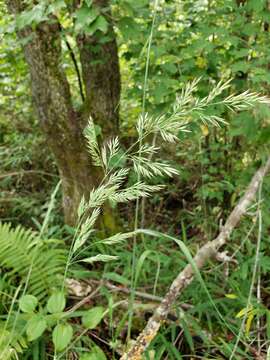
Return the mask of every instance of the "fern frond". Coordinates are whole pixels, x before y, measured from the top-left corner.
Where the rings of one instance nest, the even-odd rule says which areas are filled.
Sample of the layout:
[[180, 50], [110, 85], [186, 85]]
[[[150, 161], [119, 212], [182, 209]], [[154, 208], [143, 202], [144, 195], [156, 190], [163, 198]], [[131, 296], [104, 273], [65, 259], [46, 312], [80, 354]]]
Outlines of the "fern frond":
[[0, 323], [0, 360], [8, 360], [19, 359], [19, 355], [17, 354], [22, 354], [25, 349], [27, 348], [27, 343], [25, 339], [22, 335], [17, 334], [13, 329], [12, 334], [11, 336], [11, 332], [7, 329], [6, 328], [5, 323], [1, 322]]
[[54, 240], [48, 241], [39, 239], [37, 235], [30, 230], [26, 230], [20, 226], [12, 230], [10, 224], [4, 224], [0, 223], [0, 264], [1, 268], [7, 269], [7, 277], [11, 279], [15, 285], [20, 278], [21, 283], [25, 283], [29, 270], [32, 265], [32, 269], [28, 287], [29, 292], [37, 297], [41, 300], [50, 293], [52, 286], [61, 286], [62, 276], [65, 267], [67, 252], [60, 245], [60, 241]]

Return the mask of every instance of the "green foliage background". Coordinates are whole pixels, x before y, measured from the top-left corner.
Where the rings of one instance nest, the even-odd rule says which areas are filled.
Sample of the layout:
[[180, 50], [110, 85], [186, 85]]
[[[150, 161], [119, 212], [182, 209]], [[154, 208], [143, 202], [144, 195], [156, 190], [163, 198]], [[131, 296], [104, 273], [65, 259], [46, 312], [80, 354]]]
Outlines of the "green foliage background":
[[[201, 77], [196, 96], [205, 97], [219, 80], [233, 78], [231, 92], [239, 93], [249, 89], [269, 96], [270, 74], [270, 57], [269, 36], [270, 12], [268, 0], [250, 0], [241, 4], [234, 0], [159, 0], [157, 8], [153, 40], [150, 50], [150, 63], [146, 93], [146, 111], [155, 116], [168, 111], [187, 82]], [[266, 158], [269, 153], [270, 129], [270, 106], [261, 104], [250, 110], [232, 113], [224, 106], [213, 106], [211, 113], [224, 118], [229, 123], [218, 128], [199, 122], [191, 125], [191, 133], [179, 132], [179, 143], [170, 145], [157, 141], [166, 160], [171, 160], [180, 173], [172, 179], [157, 178], [154, 182], [166, 184], [165, 190], [149, 199], [146, 204], [145, 226], [180, 236], [193, 254], [199, 245], [213, 238], [237, 201], [255, 170]], [[91, 1], [83, 1], [79, 10], [70, 14], [70, 1], [59, 0], [47, 2], [41, 1], [33, 7], [30, 1], [28, 10], [14, 22], [1, 1], [0, 34], [0, 216], [2, 222], [10, 221], [14, 227], [19, 224], [37, 231], [41, 229], [50, 203], [49, 198], [58, 181], [57, 168], [41, 133], [31, 99], [29, 71], [24, 61], [21, 46], [16, 37], [15, 28], [29, 25], [34, 27], [50, 13], [58, 14], [63, 28], [63, 64], [71, 85], [77, 108], [81, 106], [77, 77], [64, 40], [68, 38], [77, 56], [72, 36], [83, 31], [106, 39], [107, 23], [103, 15], [94, 11]], [[222, 265], [208, 264], [204, 278], [206, 284], [225, 321], [220, 318], [199, 283], [195, 281], [178, 303], [187, 302], [193, 305], [192, 309], [179, 315], [179, 305], [174, 309], [179, 319], [166, 323], [145, 358], [150, 359], [154, 351], [154, 359], [182, 359], [181, 355], [220, 359], [229, 357], [233, 346], [227, 343], [236, 336], [242, 317], [235, 317], [246, 305], [256, 249], [257, 227], [246, 237], [256, 217], [253, 212], [234, 233], [228, 252], [236, 254], [237, 264], [229, 264], [229, 270]], [[114, 26], [117, 33], [122, 81], [121, 116], [121, 140], [128, 148], [136, 137], [135, 124], [142, 108], [143, 90], [147, 50], [155, 3], [147, 0], [115, 0], [111, 2]], [[163, 239], [154, 240], [146, 237], [139, 242], [137, 250], [140, 275], [137, 284], [139, 290], [162, 296], [185, 262], [185, 257], [176, 251], [176, 246]], [[257, 303], [256, 297], [252, 297], [254, 319], [244, 341], [251, 344], [256, 338], [256, 319], [260, 319], [263, 328], [262, 337], [266, 344], [261, 351], [265, 354], [270, 335], [269, 294], [269, 180], [266, 180], [263, 192], [263, 229], [260, 259], [261, 303]], [[71, 271], [72, 276], [81, 281], [90, 277], [96, 281], [103, 278], [121, 286], [131, 287], [132, 248], [129, 242], [108, 247], [99, 243], [84, 252], [85, 256], [93, 256], [99, 252], [108, 252], [113, 256], [121, 255], [117, 263], [107, 263], [103, 266], [85, 268], [77, 264]], [[104, 324], [106, 338], [110, 344], [103, 347], [104, 353], [96, 345], [103, 345], [89, 336], [81, 336], [76, 350], [81, 359], [89, 359], [82, 349], [92, 349], [98, 360], [117, 355], [117, 349], [125, 336], [127, 314], [126, 310], [113, 311], [112, 304], [118, 300], [104, 286], [102, 290], [103, 302], [110, 315], [110, 324]], [[19, 332], [14, 345], [22, 359], [46, 359], [51, 350], [52, 340], [49, 327], [43, 338], [27, 345]], [[75, 231], [63, 224], [59, 193], [56, 206], [51, 214], [46, 239], [60, 238], [69, 246]], [[13, 294], [18, 283], [18, 274], [12, 279], [6, 275], [7, 269], [0, 256], [1, 291]], [[120, 205], [120, 211], [124, 230], [133, 222], [134, 206]], [[141, 330], [148, 312], [138, 306], [133, 325], [133, 335]], [[252, 349], [240, 344], [236, 359], [253, 359]], [[4, 224], [0, 236], [0, 243], [6, 239]], [[1, 319], [6, 317], [7, 307], [1, 308]], [[127, 180], [132, 185], [135, 176], [132, 172]], [[25, 242], [21, 242], [16, 250], [24, 250]], [[183, 329], [184, 335], [179, 343], [178, 336]], [[80, 325], [74, 321], [75, 330], [79, 331]], [[8, 256], [15, 257], [15, 249]]]

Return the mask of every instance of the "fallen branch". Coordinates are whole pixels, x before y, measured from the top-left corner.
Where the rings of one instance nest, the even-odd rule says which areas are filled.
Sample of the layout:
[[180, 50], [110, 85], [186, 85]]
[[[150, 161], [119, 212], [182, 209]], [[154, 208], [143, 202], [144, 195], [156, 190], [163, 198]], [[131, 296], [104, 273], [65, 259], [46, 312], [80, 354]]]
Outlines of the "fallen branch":
[[[144, 329], [138, 337], [134, 344], [128, 352], [122, 356], [120, 360], [141, 360], [143, 353], [157, 334], [162, 323], [166, 318], [172, 305], [178, 296], [192, 281], [194, 276], [194, 269], [189, 263], [179, 274], [172, 283], [170, 288], [160, 304], [157, 308]], [[214, 240], [207, 243], [199, 249], [193, 260], [198, 269], [202, 268], [207, 261], [211, 258], [215, 258], [219, 249], [224, 245], [239, 222], [241, 218], [246, 212], [254, 198], [259, 188], [263, 181], [264, 176], [270, 171], [270, 156], [265, 165], [258, 170], [253, 177], [244, 195], [241, 199], [228, 218], [225, 224], [218, 235]]]
[[[109, 289], [116, 292], [121, 292], [125, 294], [130, 294], [131, 290], [128, 288], [121, 286], [117, 286], [108, 281], [102, 281], [90, 280], [89, 282], [90, 286], [92, 283], [97, 284], [103, 285]], [[137, 297], [155, 302], [159, 303], [162, 302], [163, 298], [158, 296], [139, 291], [135, 291], [134, 293], [136, 297]], [[182, 303], [179, 305], [182, 309], [187, 310], [188, 310], [194, 307], [193, 306], [189, 304], [185, 303]]]

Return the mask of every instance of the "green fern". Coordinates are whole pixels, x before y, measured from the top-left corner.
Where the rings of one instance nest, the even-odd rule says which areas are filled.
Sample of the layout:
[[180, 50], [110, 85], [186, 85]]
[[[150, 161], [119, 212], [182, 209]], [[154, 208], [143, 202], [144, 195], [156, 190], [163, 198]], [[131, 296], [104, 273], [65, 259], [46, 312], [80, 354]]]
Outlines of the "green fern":
[[[28, 280], [28, 285], [27, 292], [32, 294], [39, 298], [39, 300], [43, 300], [53, 287], [61, 286], [66, 260], [66, 250], [61, 248], [59, 240], [44, 240], [39, 238], [33, 231], [24, 229], [20, 226], [12, 230], [10, 224], [2, 224], [0, 221], [0, 267], [8, 279], [9, 283], [18, 284], [19, 280], [23, 286]], [[29, 277], [29, 269], [32, 270]]]
[[4, 323], [0, 321], [0, 360], [6, 360], [19, 359], [19, 354], [23, 353], [24, 349], [28, 348], [27, 347], [27, 343], [23, 336], [17, 334], [13, 334], [11, 341], [10, 342], [11, 335], [10, 331], [7, 330]]

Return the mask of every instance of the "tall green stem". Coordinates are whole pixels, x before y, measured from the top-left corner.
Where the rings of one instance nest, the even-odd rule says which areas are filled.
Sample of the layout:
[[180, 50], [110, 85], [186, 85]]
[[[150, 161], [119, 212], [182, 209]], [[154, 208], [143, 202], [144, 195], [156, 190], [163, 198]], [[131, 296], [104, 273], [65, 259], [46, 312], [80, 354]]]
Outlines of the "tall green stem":
[[[128, 327], [127, 337], [127, 341], [129, 341], [131, 336], [132, 321], [133, 315], [133, 311], [135, 295], [135, 286], [136, 288], [135, 280], [136, 264], [137, 242], [137, 235], [135, 234], [133, 238], [132, 262], [131, 285], [131, 292], [129, 304]], [[148, 39], [148, 43], [146, 61], [146, 66], [145, 71], [143, 92], [142, 107], [142, 118], [145, 118], [146, 103], [146, 99], [147, 93], [146, 94], [148, 80], [150, 60], [150, 54], [152, 43], [155, 23], [156, 21], [156, 17], [159, 0], [155, 0], [154, 6], [154, 10], [151, 28], [150, 34]], [[139, 219], [140, 201], [138, 198], [136, 201], [135, 215], [134, 226], [134, 231], [138, 230]], [[139, 147], [138, 156], [141, 157], [141, 150], [143, 142], [143, 127], [139, 135]], [[141, 175], [140, 172], [137, 176], [137, 181], [141, 181]]]

